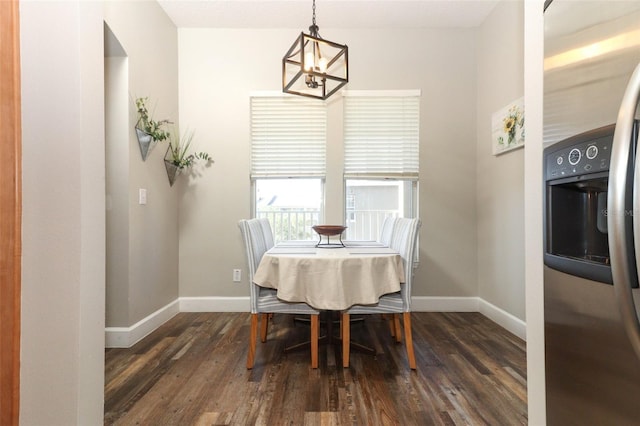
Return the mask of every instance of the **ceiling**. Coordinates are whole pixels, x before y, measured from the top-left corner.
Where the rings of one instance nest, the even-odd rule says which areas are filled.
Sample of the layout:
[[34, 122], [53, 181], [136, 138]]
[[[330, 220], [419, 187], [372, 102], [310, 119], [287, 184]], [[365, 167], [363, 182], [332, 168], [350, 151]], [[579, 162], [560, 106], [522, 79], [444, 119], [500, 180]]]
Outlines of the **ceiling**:
[[[321, 28], [471, 28], [479, 26], [500, 0], [316, 0], [316, 23]], [[312, 0], [158, 0], [158, 2], [177, 27], [230, 28], [293, 28], [306, 31], [312, 20]]]

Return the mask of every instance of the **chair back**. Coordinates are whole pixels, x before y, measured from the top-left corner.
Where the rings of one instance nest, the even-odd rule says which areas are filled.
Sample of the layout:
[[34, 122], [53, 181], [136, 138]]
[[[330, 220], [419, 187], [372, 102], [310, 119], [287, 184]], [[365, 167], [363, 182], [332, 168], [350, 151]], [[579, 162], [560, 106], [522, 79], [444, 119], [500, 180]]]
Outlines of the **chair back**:
[[265, 243], [267, 250], [268, 250], [273, 247], [274, 247], [274, 238], [271, 226], [269, 221], [268, 218], [260, 218], [258, 219], [262, 227], [263, 234]]
[[394, 226], [396, 219], [395, 217], [389, 216], [384, 219], [378, 241], [379, 242], [387, 246], [390, 246], [393, 232]]
[[401, 287], [401, 293], [403, 301], [403, 308], [405, 312], [410, 312], [411, 296], [411, 290], [414, 268], [414, 264], [416, 257], [416, 253], [418, 232], [421, 225], [420, 219], [416, 218], [412, 219], [406, 218], [397, 218], [395, 221], [390, 247], [399, 252], [402, 258], [405, 272], [405, 282]]
[[250, 289], [250, 304], [252, 313], [258, 312], [258, 298], [260, 290], [259, 286], [253, 283], [253, 278], [260, 262], [264, 254], [268, 249], [266, 244], [262, 225], [259, 219], [244, 219], [239, 221], [238, 225], [242, 234], [249, 275]]

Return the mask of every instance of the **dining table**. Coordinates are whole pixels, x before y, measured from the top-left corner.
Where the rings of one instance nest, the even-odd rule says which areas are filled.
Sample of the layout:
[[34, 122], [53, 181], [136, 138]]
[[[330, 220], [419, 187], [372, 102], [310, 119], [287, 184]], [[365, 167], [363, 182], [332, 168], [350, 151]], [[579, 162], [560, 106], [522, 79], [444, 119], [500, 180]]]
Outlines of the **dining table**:
[[[333, 326], [337, 313], [355, 305], [375, 304], [383, 294], [399, 292], [405, 276], [402, 258], [398, 252], [381, 243], [373, 241], [348, 241], [341, 241], [339, 245], [312, 241], [284, 241], [269, 249], [263, 256], [254, 275], [253, 282], [262, 287], [276, 289], [278, 299], [289, 302], [303, 302], [321, 311], [321, 323], [327, 323], [327, 333], [318, 340], [332, 342], [341, 340], [333, 335]], [[375, 355], [375, 350], [367, 345], [350, 339], [350, 348]], [[285, 348], [286, 352], [306, 347], [309, 342], [302, 342]], [[350, 321], [362, 321], [363, 318], [352, 317]]]
[[285, 241], [274, 246], [264, 254], [254, 275], [253, 281], [259, 286], [276, 289], [278, 299], [289, 302], [304, 302], [318, 310], [343, 311], [354, 305], [376, 304], [382, 295], [400, 291], [404, 278], [403, 260], [398, 252], [380, 243], [373, 241], [344, 241], [342, 246], [324, 246], [313, 241]]

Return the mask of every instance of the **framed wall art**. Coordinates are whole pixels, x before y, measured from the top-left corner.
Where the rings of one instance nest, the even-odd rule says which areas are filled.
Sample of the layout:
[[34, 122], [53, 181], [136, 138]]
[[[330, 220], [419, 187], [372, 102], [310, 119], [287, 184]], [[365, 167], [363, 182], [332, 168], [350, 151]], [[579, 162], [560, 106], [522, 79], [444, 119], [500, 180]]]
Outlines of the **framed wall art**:
[[492, 115], [492, 137], [493, 155], [498, 155], [524, 146], [525, 135], [524, 124], [524, 98], [522, 97], [509, 104]]

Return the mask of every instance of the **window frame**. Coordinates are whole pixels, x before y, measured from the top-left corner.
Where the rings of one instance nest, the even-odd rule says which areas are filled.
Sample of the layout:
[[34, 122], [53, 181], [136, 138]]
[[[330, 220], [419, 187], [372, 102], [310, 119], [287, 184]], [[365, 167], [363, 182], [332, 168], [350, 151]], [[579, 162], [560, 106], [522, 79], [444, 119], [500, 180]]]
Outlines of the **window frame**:
[[[328, 114], [326, 102], [315, 99], [303, 98], [284, 94], [280, 92], [252, 92], [250, 96], [250, 153], [251, 157], [250, 170], [250, 192], [251, 196], [250, 209], [252, 217], [257, 217], [258, 213], [257, 187], [259, 181], [265, 180], [286, 179], [319, 179], [320, 187], [320, 201], [318, 217], [318, 224], [322, 224], [325, 216], [325, 201], [326, 193], [325, 188], [327, 169], [327, 118]], [[316, 136], [320, 130], [321, 136], [321, 141], [318, 145], [316, 137], [315, 148], [322, 146], [322, 166], [309, 172], [303, 168], [297, 171], [290, 168], [286, 173], [275, 169], [254, 173], [254, 129], [255, 121], [254, 98], [273, 98], [277, 107], [278, 101], [299, 103], [299, 107], [296, 107], [295, 113], [300, 112], [300, 107], [310, 105], [311, 114], [317, 111], [319, 105], [323, 111], [322, 118], [312, 117], [316, 125], [312, 130]], [[298, 133], [302, 135], [303, 140], [306, 134], [298, 129]], [[277, 239], [275, 231], [273, 236]], [[299, 158], [303, 158], [303, 153]], [[276, 224], [271, 223], [272, 227]]]
[[[411, 152], [415, 151], [411, 159], [412, 166], [406, 171], [400, 170], [390, 173], [380, 170], [374, 170], [370, 172], [351, 172], [346, 165], [348, 160], [347, 155], [348, 143], [347, 131], [349, 110], [346, 104], [343, 113], [343, 137], [344, 145], [343, 149], [344, 155], [343, 161], [345, 165], [343, 176], [343, 212], [345, 223], [349, 221], [348, 199], [350, 195], [347, 189], [350, 181], [358, 180], [373, 181], [387, 181], [402, 182], [403, 200], [403, 205], [398, 207], [402, 210], [399, 216], [412, 218], [419, 217], [419, 159], [420, 137], [420, 106], [421, 90], [400, 90], [396, 91], [382, 90], [353, 91], [349, 90], [342, 93], [346, 97], [358, 97], [362, 98], [371, 97], [381, 98], [388, 97], [417, 97], [416, 111], [411, 111], [417, 121], [413, 125], [417, 126], [415, 133], [416, 140]], [[345, 99], [345, 104], [349, 100]]]

